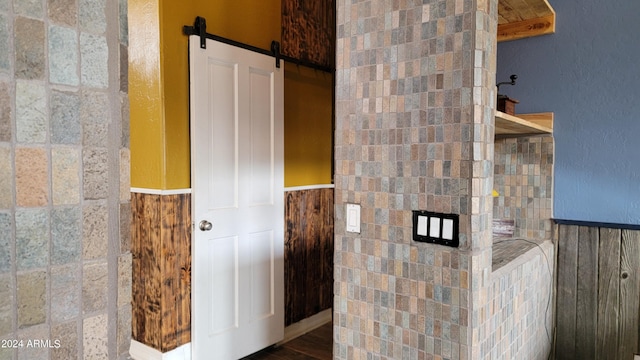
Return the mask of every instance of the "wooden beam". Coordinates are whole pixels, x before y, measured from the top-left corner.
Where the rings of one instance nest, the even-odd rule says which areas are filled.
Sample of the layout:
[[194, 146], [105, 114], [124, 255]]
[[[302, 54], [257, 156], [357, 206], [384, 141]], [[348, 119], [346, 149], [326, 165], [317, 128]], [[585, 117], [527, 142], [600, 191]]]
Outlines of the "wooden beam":
[[555, 33], [555, 13], [547, 16], [515, 22], [498, 25], [497, 38], [498, 42], [515, 40], [530, 37]]

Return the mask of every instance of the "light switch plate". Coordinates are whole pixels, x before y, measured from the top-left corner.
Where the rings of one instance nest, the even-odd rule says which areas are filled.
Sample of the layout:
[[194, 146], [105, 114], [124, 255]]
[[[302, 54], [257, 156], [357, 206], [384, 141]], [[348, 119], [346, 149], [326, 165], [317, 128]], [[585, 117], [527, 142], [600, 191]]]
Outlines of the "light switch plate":
[[346, 204], [346, 231], [354, 233], [360, 233], [361, 230], [360, 225], [361, 221], [361, 217], [360, 212], [361, 212], [361, 208], [359, 204]]
[[417, 242], [424, 242], [437, 244], [454, 247], [459, 247], [459, 214], [453, 214], [439, 213], [417, 210], [413, 210], [413, 240]]

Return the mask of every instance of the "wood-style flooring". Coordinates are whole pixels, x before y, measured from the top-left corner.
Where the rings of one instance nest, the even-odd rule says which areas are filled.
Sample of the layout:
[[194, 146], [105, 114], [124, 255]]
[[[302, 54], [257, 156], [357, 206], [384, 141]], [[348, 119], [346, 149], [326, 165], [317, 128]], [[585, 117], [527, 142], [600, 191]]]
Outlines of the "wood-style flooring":
[[315, 330], [279, 346], [274, 346], [244, 358], [243, 360], [332, 360], [333, 339], [332, 335], [333, 327], [332, 323], [330, 322]]

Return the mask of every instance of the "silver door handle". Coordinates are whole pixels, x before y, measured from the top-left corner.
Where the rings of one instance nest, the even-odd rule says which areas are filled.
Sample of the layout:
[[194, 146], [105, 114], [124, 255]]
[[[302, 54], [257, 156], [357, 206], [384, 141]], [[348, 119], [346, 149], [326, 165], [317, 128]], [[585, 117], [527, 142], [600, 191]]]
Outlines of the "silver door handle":
[[199, 222], [199, 229], [202, 231], [209, 231], [211, 230], [213, 226], [212, 223], [206, 220], [203, 220]]

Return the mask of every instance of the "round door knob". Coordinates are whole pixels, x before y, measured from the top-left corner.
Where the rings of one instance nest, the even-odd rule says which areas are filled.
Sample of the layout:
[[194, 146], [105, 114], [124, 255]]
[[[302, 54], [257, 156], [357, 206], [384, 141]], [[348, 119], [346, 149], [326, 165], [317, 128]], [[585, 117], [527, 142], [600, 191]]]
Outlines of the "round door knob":
[[201, 231], [209, 231], [211, 230], [213, 226], [211, 222], [205, 220], [201, 220], [199, 224], [199, 227]]

